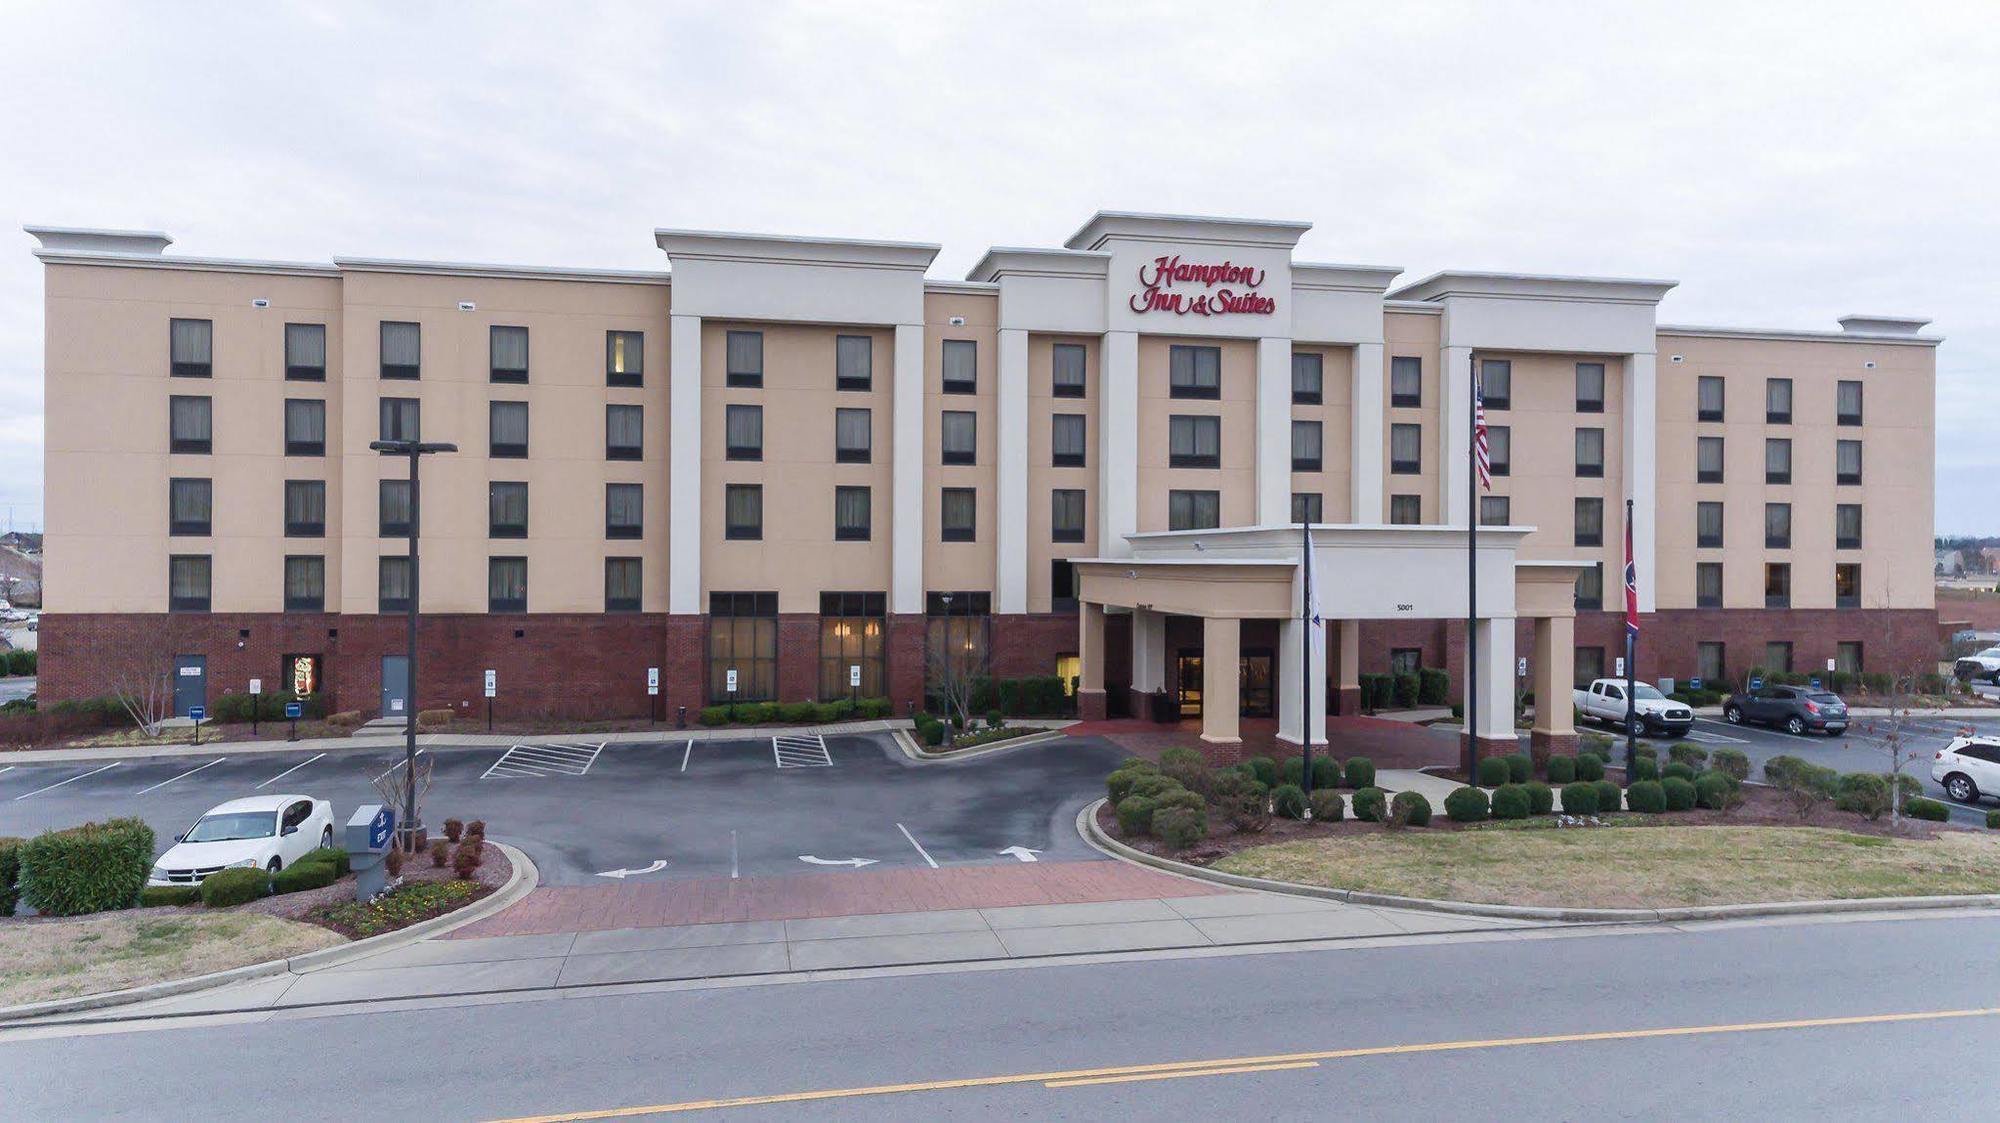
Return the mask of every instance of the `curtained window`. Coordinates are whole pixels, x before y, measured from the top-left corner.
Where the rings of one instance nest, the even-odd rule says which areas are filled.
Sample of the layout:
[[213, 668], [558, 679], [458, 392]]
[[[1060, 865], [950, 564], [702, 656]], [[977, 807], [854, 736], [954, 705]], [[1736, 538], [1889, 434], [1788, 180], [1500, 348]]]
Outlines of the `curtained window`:
[[1054, 489], [1051, 493], [1051, 541], [1078, 543], [1086, 540], [1085, 512], [1086, 493], [1083, 489]]
[[172, 377], [212, 377], [212, 321], [192, 319], [171, 319], [170, 324], [170, 368]]
[[420, 439], [420, 400], [413, 398], [385, 398], [379, 401], [380, 423], [380, 439], [384, 441], [408, 441]]
[[410, 482], [406, 479], [383, 479], [378, 484], [378, 535], [385, 538], [406, 536], [410, 532], [411, 509], [411, 497]]
[[1700, 376], [1697, 381], [1697, 390], [1698, 420], [1705, 422], [1720, 422], [1725, 420], [1725, 382], [1721, 376]]
[[761, 461], [763, 448], [763, 420], [762, 407], [755, 405], [730, 404], [725, 407], [725, 440], [726, 458], [730, 460]]
[[1051, 431], [1052, 465], [1079, 467], [1086, 465], [1086, 416], [1076, 414], [1054, 414], [1051, 418]]
[[1421, 470], [1421, 425], [1401, 423], [1390, 426], [1390, 448], [1391, 470], [1392, 474], [1418, 474]]
[[1419, 495], [1390, 495], [1389, 519], [1390, 525], [1420, 525], [1422, 521], [1421, 514], [1421, 499]]
[[1843, 426], [1860, 426], [1863, 422], [1863, 384], [1859, 381], [1842, 380], [1837, 383], [1837, 424]]
[[209, 555], [172, 555], [169, 560], [169, 612], [206, 612], [210, 610], [212, 561]]
[[1696, 606], [1703, 608], [1718, 608], [1722, 606], [1722, 564], [1717, 562], [1701, 562], [1696, 564]]
[[1861, 603], [1860, 590], [1860, 565], [1856, 563], [1839, 563], [1834, 566], [1835, 576], [1835, 608], [1859, 608]]
[[1858, 504], [1838, 504], [1836, 508], [1836, 549], [1857, 549], [1862, 547], [1862, 507]]
[[284, 610], [294, 612], [318, 612], [324, 610], [325, 561], [322, 555], [306, 556], [287, 556], [284, 561]]
[[942, 463], [948, 465], [968, 465], [976, 462], [976, 434], [977, 414], [970, 411], [948, 411], [942, 411], [941, 432], [941, 449]]
[[284, 432], [285, 454], [289, 456], [324, 456], [326, 431], [325, 401], [316, 399], [286, 399], [284, 409]]
[[762, 540], [762, 485], [729, 484], [725, 488], [725, 538], [732, 540]]
[[205, 396], [176, 396], [170, 397], [170, 451], [174, 453], [193, 454], [206, 454], [212, 452], [212, 399]]
[[1573, 510], [1574, 520], [1573, 546], [1581, 547], [1600, 547], [1603, 542], [1603, 526], [1604, 502], [1601, 497], [1579, 497], [1574, 500]]
[[1391, 361], [1391, 403], [1392, 407], [1413, 408], [1420, 407], [1422, 403], [1422, 359], [1415, 356], [1394, 356]]
[[1604, 473], [1604, 430], [1600, 428], [1578, 428], [1575, 432], [1575, 476], [1582, 478], [1601, 478]]
[[871, 536], [871, 489], [864, 486], [840, 486], [835, 488], [835, 540], [840, 541], [868, 541]]
[[489, 562], [489, 613], [524, 613], [527, 609], [527, 559], [523, 557], [490, 557]]
[[380, 348], [380, 377], [386, 379], [415, 379], [420, 377], [421, 333], [419, 324], [412, 322], [382, 321], [379, 328]]
[[642, 587], [642, 559], [635, 557], [610, 557], [605, 560], [605, 612], [637, 612], [641, 610]]
[[1717, 501], [1703, 501], [1697, 503], [1697, 547], [1702, 548], [1721, 548], [1724, 544], [1724, 503]]
[[1495, 359], [1480, 360], [1480, 389], [1482, 405], [1487, 410], [1503, 410], [1511, 408], [1511, 360]]
[[1722, 482], [1724, 478], [1724, 450], [1723, 437], [1697, 437], [1697, 482]]
[[1603, 564], [1599, 563], [1582, 570], [1576, 583], [1575, 608], [1579, 611], [1587, 610], [1594, 611], [1603, 609]]
[[1490, 467], [1490, 474], [1495, 477], [1507, 476], [1511, 474], [1511, 428], [1507, 426], [1488, 426], [1488, 447]]
[[1171, 415], [1170, 420], [1169, 443], [1169, 462], [1171, 467], [1184, 468], [1214, 468], [1219, 466], [1219, 417], [1206, 415]]
[[872, 338], [867, 336], [839, 335], [836, 339], [836, 389], [842, 390], [867, 391], [872, 386]]
[[1511, 505], [1509, 496], [1481, 495], [1479, 509], [1480, 526], [1505, 526], [1510, 524], [1511, 512]]
[[726, 335], [726, 385], [739, 388], [760, 388], [763, 384], [764, 368], [763, 335], [762, 331], [728, 331]]
[[289, 380], [324, 381], [326, 374], [326, 328], [324, 324], [288, 323], [285, 327], [285, 378]]
[[1323, 447], [1323, 429], [1321, 421], [1293, 420], [1291, 424], [1292, 471], [1313, 472], [1321, 470]]
[[378, 562], [378, 611], [382, 613], [407, 611], [410, 606], [411, 590], [411, 570], [408, 556], [381, 556]]
[[528, 533], [528, 484], [524, 482], [491, 482], [489, 486], [489, 538], [526, 538]]
[[606, 384], [615, 387], [638, 387], [643, 385], [644, 363], [644, 335], [642, 331], [606, 331]]
[[284, 486], [284, 534], [288, 537], [323, 537], [325, 533], [326, 509], [326, 482], [322, 480], [286, 480]]
[[1575, 408], [1578, 413], [1603, 413], [1605, 406], [1605, 364], [1600, 362], [1580, 362], [1575, 364]]
[[1293, 404], [1314, 405], [1322, 404], [1324, 395], [1324, 356], [1316, 352], [1294, 352], [1292, 356], [1292, 400]]
[[529, 434], [529, 404], [523, 401], [494, 401], [489, 403], [489, 454], [495, 458], [524, 458], [528, 456]]
[[849, 697], [883, 697], [887, 691], [883, 642], [887, 600], [883, 593], [827, 592], [820, 594], [820, 668], [817, 697], [821, 700]]
[[973, 340], [944, 340], [942, 355], [942, 392], [949, 394], [976, 394], [977, 345]]
[[643, 485], [636, 483], [607, 483], [605, 495], [607, 539], [640, 539], [643, 535]]
[[1841, 440], [1836, 442], [1836, 483], [1842, 485], [1859, 485], [1862, 481], [1862, 443], [1858, 440]]
[[1080, 344], [1054, 344], [1052, 354], [1052, 396], [1060, 398], [1081, 398], [1086, 396], [1086, 347]]
[[606, 458], [610, 460], [643, 460], [643, 407], [636, 405], [607, 405], [606, 410]]
[[1787, 484], [1791, 482], [1792, 460], [1792, 451], [1790, 438], [1766, 438], [1766, 482], [1770, 484]]
[[1220, 348], [1211, 346], [1173, 345], [1170, 349], [1170, 396], [1174, 398], [1220, 399]]
[[976, 540], [976, 490], [972, 488], [943, 488], [941, 494], [941, 539], [947, 542], [970, 542]]
[[1322, 493], [1308, 493], [1294, 492], [1291, 496], [1291, 522], [1296, 523], [1322, 523], [1323, 501]]
[[1852, 675], [1857, 675], [1863, 673], [1863, 643], [1856, 641], [1842, 641], [1837, 643], [1835, 668], [1836, 672]]
[[1766, 503], [1765, 533], [1766, 547], [1774, 549], [1789, 548], [1791, 544], [1791, 505], [1787, 503]]
[[1169, 530], [1189, 530], [1212, 529], [1220, 526], [1219, 508], [1220, 492], [1211, 490], [1171, 490], [1169, 494]]
[[492, 325], [489, 329], [489, 355], [490, 381], [497, 383], [526, 383], [529, 379], [529, 329], [522, 326]]
[[1789, 424], [1792, 419], [1793, 391], [1793, 381], [1788, 378], [1768, 378], [1766, 382], [1766, 422], [1773, 424]]
[[[1766, 565], [1766, 582], [1765, 599], [1767, 608], [1788, 608], [1790, 603], [1791, 567], [1787, 563], [1771, 563]], [[1780, 669], [1789, 669], [1789, 659], [1785, 667]]]
[[176, 478], [170, 480], [170, 536], [205, 536], [210, 535], [213, 509], [212, 480], [204, 478]]
[[842, 463], [870, 463], [872, 456], [872, 414], [868, 408], [837, 408], [835, 412], [836, 432], [836, 461]]

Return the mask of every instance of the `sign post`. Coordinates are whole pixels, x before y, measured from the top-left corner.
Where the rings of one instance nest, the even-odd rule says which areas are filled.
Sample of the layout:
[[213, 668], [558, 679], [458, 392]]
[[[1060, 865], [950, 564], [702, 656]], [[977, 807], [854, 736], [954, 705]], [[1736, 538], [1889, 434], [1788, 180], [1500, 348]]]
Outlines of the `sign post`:
[[290, 723], [290, 731], [289, 740], [297, 741], [297, 721], [302, 715], [303, 703], [296, 701], [285, 702], [284, 710], [285, 716]]
[[659, 705], [660, 685], [659, 667], [648, 667], [646, 680], [649, 703], [650, 720], [652, 724], [657, 724], [660, 719]]
[[859, 664], [850, 664], [849, 671], [850, 701], [854, 702], [858, 701], [858, 689], [861, 683], [861, 668]]
[[257, 734], [258, 730], [260, 702], [262, 690], [262, 680], [257, 678], [252, 678], [249, 682], [249, 688], [248, 692], [252, 698], [252, 709], [253, 737]]
[[201, 723], [205, 717], [205, 707], [201, 706], [189, 707], [188, 715], [193, 723], [194, 733], [193, 744], [197, 746], [200, 744], [200, 729]]
[[484, 673], [484, 695], [486, 708], [487, 726], [487, 732], [491, 733], [493, 726], [493, 701], [497, 694], [497, 670], [488, 668]]
[[738, 671], [734, 668], [730, 668], [726, 670], [726, 693], [733, 695], [738, 690]]

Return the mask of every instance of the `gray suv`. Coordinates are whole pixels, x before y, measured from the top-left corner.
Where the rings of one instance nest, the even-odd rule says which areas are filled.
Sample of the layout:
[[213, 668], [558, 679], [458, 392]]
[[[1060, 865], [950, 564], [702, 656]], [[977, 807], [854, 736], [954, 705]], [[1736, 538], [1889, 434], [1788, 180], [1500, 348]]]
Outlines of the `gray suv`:
[[1794, 735], [1803, 735], [1810, 731], [1836, 735], [1844, 731], [1849, 723], [1848, 710], [1843, 700], [1833, 693], [1802, 686], [1767, 685], [1752, 693], [1738, 693], [1730, 696], [1724, 705], [1724, 717], [1731, 724], [1756, 723], [1778, 727]]

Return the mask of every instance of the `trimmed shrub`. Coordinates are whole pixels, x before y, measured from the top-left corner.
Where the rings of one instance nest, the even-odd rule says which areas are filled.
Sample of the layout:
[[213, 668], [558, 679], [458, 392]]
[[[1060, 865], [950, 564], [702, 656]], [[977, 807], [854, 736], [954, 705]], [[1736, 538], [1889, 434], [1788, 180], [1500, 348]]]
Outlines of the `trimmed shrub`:
[[818, 720], [818, 707], [816, 703], [805, 701], [780, 703], [777, 708], [777, 720], [785, 724], [808, 724]]
[[946, 735], [946, 726], [936, 718], [927, 716], [927, 720], [919, 726], [919, 734], [927, 746], [935, 747], [942, 744]]
[[1345, 813], [1344, 799], [1338, 791], [1330, 788], [1316, 788], [1309, 797], [1309, 804], [1313, 820], [1317, 822], [1337, 822], [1343, 820]]
[[1637, 782], [1657, 782], [1660, 778], [1660, 770], [1656, 761], [1642, 755], [1634, 758], [1627, 777], [1628, 783]]
[[1491, 808], [1493, 817], [1497, 819], [1524, 819], [1530, 815], [1530, 801], [1524, 785], [1506, 783], [1496, 788], [1492, 795]]
[[1304, 790], [1296, 784], [1286, 783], [1272, 789], [1271, 795], [1272, 811], [1279, 816], [1296, 820], [1304, 818], [1308, 809]]
[[1433, 668], [1424, 668], [1419, 671], [1418, 701], [1423, 706], [1439, 706], [1446, 705], [1448, 700], [1448, 676], [1444, 670]]
[[878, 720], [890, 717], [892, 710], [891, 700], [885, 698], [867, 698], [859, 700], [855, 707], [855, 717], [865, 720]]
[[697, 717], [698, 723], [706, 727], [714, 727], [728, 724], [731, 719], [731, 707], [726, 705], [703, 706], [699, 711]]
[[1656, 780], [1643, 780], [1632, 784], [1626, 789], [1626, 799], [1628, 807], [1633, 811], [1651, 814], [1662, 813], [1666, 808], [1666, 799], [1660, 782]]
[[275, 894], [282, 894], [325, 887], [334, 883], [339, 878], [335, 870], [330, 864], [303, 861], [281, 869], [270, 877], [270, 891]]
[[1527, 793], [1531, 815], [1545, 815], [1552, 812], [1554, 804], [1554, 791], [1548, 784], [1537, 781], [1530, 781], [1522, 786]]
[[1415, 672], [1393, 675], [1394, 705], [1400, 709], [1411, 709], [1416, 707], [1421, 693], [1421, 677]]
[[1903, 811], [1915, 819], [1937, 822], [1946, 822], [1949, 818], [1949, 807], [1944, 803], [1934, 799], [1920, 797], [1905, 801]]
[[1577, 756], [1575, 764], [1575, 776], [1577, 780], [1589, 782], [1604, 781], [1605, 771], [1604, 760], [1593, 754], [1585, 754]]
[[1406, 790], [1396, 793], [1391, 801], [1386, 822], [1393, 826], [1405, 825], [1416, 827], [1428, 827], [1432, 814], [1432, 808], [1428, 801], [1421, 793]]
[[348, 710], [334, 713], [327, 718], [329, 724], [341, 727], [357, 727], [364, 723], [364, 716], [360, 710]]
[[1561, 799], [1563, 811], [1567, 815], [1587, 816], [1596, 814], [1599, 805], [1597, 789], [1594, 783], [1578, 781], [1565, 784], [1561, 790]]
[[447, 708], [424, 710], [417, 711], [416, 722], [418, 730], [434, 730], [448, 727], [456, 716], [455, 711]]
[[346, 851], [337, 847], [315, 849], [302, 856], [297, 864], [316, 863], [330, 865], [335, 871], [337, 876], [346, 876], [350, 871], [350, 858]]
[[2000, 810], [1987, 811], [1985, 821], [1988, 829], [2000, 829]]
[[1156, 811], [1174, 808], [1205, 810], [1208, 803], [1202, 795], [1184, 788], [1176, 788], [1152, 797], [1156, 804]]
[[[1904, 773], [1898, 773], [1893, 776], [1894, 786], [1900, 802], [1923, 795], [1922, 783], [1915, 777]], [[1885, 780], [1891, 778], [1885, 774]]]
[[1481, 787], [1498, 787], [1509, 782], [1510, 770], [1505, 760], [1497, 757], [1485, 757], [1479, 760], [1477, 780]]
[[1381, 822], [1386, 814], [1387, 794], [1383, 789], [1371, 786], [1356, 790], [1351, 797], [1354, 817], [1359, 820], [1374, 822]]
[[1004, 727], [1005, 722], [1002, 710], [995, 708], [987, 710], [985, 717], [988, 727], [996, 729]]
[[1794, 757], [1777, 757], [1766, 763], [1766, 775], [1771, 778], [1774, 765], [1778, 770], [1773, 782], [1792, 804], [1795, 811], [1801, 818], [1808, 817], [1819, 804], [1835, 798], [1839, 785], [1839, 775], [1831, 768], [1807, 762]]
[[1709, 759], [1709, 753], [1697, 745], [1682, 741], [1669, 745], [1669, 760], [1674, 763], [1687, 765], [1691, 771], [1698, 774]]
[[1344, 766], [1341, 783], [1344, 787], [1355, 790], [1375, 786], [1377, 770], [1371, 758], [1358, 756], [1349, 759]]
[[1218, 774], [1215, 797], [1218, 809], [1228, 820], [1234, 830], [1244, 833], [1257, 833], [1265, 829], [1270, 822], [1269, 789], [1245, 772], [1234, 769]]
[[434, 839], [430, 841], [429, 851], [433, 868], [444, 868], [450, 860], [451, 848], [450, 842], [445, 839]]
[[1268, 787], [1274, 787], [1279, 781], [1278, 763], [1269, 756], [1254, 756], [1244, 762], [1250, 769], [1255, 779]]
[[1129, 838], [1146, 834], [1150, 828], [1151, 820], [1158, 804], [1152, 797], [1134, 794], [1128, 796], [1116, 805], [1116, 815], [1121, 833]]
[[302, 718], [310, 720], [322, 720], [327, 714], [325, 698], [321, 695], [299, 696], [287, 691], [254, 696], [247, 694], [228, 694], [216, 699], [208, 714], [207, 720], [222, 723], [249, 723], [252, 719], [252, 699], [256, 700], [256, 715], [260, 721], [282, 722], [285, 705], [296, 701], [302, 705]]
[[1734, 783], [1728, 775], [1715, 770], [1711, 770], [1701, 774], [1695, 781], [1696, 803], [1703, 808], [1713, 810], [1726, 810], [1731, 806], [1736, 789]]
[[455, 875], [461, 879], [470, 879], [483, 860], [483, 843], [478, 837], [472, 837], [458, 847], [452, 857], [452, 865]]
[[467, 823], [465, 831], [467, 838], [476, 836], [483, 839], [486, 833], [486, 822], [482, 819], [474, 819]]
[[1280, 762], [1279, 769], [1280, 786], [1299, 786], [1303, 791], [1304, 769], [1303, 761], [1298, 757], [1287, 756]]
[[19, 846], [19, 896], [44, 916], [70, 916], [130, 907], [137, 902], [145, 884], [154, 853], [154, 831], [141, 820], [126, 818], [44, 833]]
[[1170, 791], [1181, 790], [1183, 786], [1171, 778], [1157, 773], [1142, 774], [1131, 786], [1130, 794], [1156, 799]]
[[445, 839], [452, 844], [456, 844], [462, 836], [464, 828], [463, 822], [456, 818], [447, 818], [443, 824], [443, 828]]
[[1623, 793], [1617, 785], [1607, 780], [1599, 780], [1593, 783], [1598, 795], [1598, 813], [1602, 815], [1618, 812], [1623, 806]]
[[1840, 810], [1858, 814], [1872, 822], [1892, 808], [1891, 786], [1883, 776], [1872, 773], [1849, 773], [1840, 777], [1835, 797], [1835, 806]]
[[396, 846], [392, 846], [384, 853], [383, 864], [390, 878], [400, 877], [406, 858], [405, 852]]
[[[1164, 750], [1161, 754], [1158, 766], [1161, 771], [1167, 772], [1178, 767], [1200, 766], [1207, 767], [1206, 759], [1199, 750], [1185, 746], [1176, 746]], [[1141, 758], [1133, 758], [1120, 767], [1135, 764], [1149, 764]]]
[[271, 876], [265, 869], [255, 867], [226, 869], [210, 875], [201, 882], [200, 892], [202, 902], [206, 907], [219, 908], [242, 904], [268, 895], [271, 891]]
[[1448, 793], [1444, 801], [1445, 814], [1452, 821], [1461, 823], [1482, 821], [1489, 817], [1490, 805], [1487, 794], [1480, 788], [1469, 786], [1461, 786]]
[[1766, 780], [1775, 787], [1783, 788], [1795, 780], [1802, 770], [1810, 766], [1808, 761], [1794, 755], [1782, 754], [1771, 758], [1764, 763], [1764, 773]]
[[1533, 779], [1534, 771], [1532, 758], [1526, 754], [1518, 753], [1499, 758], [1504, 761], [1507, 768], [1507, 779], [1509, 783], [1524, 784]]
[[1135, 758], [1125, 762], [1107, 776], [1106, 781], [1107, 794], [1110, 802], [1114, 807], [1132, 792], [1132, 787], [1141, 777], [1159, 774], [1157, 768], [1150, 762]]
[[19, 895], [18, 885], [20, 866], [20, 848], [25, 840], [13, 837], [0, 837], [0, 916], [14, 915]]
[[1563, 755], [1554, 755], [1549, 758], [1545, 769], [1548, 781], [1553, 785], [1566, 785], [1577, 779], [1577, 761], [1574, 757]]
[[139, 904], [141, 908], [197, 905], [201, 900], [201, 891], [198, 885], [168, 885], [166, 886], [147, 886], [141, 892]]
[[1343, 774], [1340, 762], [1330, 754], [1315, 755], [1313, 762], [1313, 786], [1315, 790], [1339, 788], [1342, 784]]
[[1665, 809], [1676, 812], [1693, 810], [1696, 802], [1696, 788], [1691, 780], [1676, 776], [1669, 776], [1660, 782]]
[[1676, 778], [1692, 783], [1697, 771], [1690, 765], [1677, 760], [1666, 765], [1661, 771], [1661, 779]]
[[1152, 825], [1153, 833], [1165, 844], [1176, 851], [1185, 850], [1204, 840], [1207, 835], [1207, 822], [1205, 808], [1172, 807], [1163, 809], [1155, 814]]
[[1161, 773], [1173, 779], [1189, 790], [1206, 797], [1212, 785], [1213, 770], [1197, 750], [1182, 747], [1170, 749], [1161, 755]]

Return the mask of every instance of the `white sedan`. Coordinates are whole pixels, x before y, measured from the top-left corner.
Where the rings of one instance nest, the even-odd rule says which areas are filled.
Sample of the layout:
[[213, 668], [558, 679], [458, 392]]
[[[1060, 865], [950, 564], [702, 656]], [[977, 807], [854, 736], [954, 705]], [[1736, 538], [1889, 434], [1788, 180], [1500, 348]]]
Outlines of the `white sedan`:
[[210, 809], [186, 832], [176, 837], [176, 844], [156, 861], [147, 880], [149, 885], [195, 885], [219, 870], [238, 867], [263, 868], [275, 873], [316, 848], [333, 845], [333, 811], [329, 802], [301, 795], [277, 795], [234, 800]]

